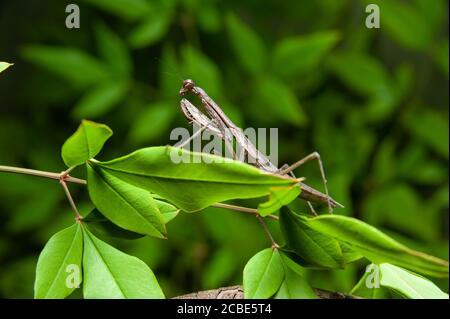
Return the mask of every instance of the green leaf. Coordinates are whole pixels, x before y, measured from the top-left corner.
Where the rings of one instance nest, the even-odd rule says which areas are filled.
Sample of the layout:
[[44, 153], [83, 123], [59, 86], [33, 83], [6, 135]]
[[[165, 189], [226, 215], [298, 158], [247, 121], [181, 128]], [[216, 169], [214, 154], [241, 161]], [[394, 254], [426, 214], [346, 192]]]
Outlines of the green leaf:
[[445, 182], [447, 178], [446, 179], [447, 172], [446, 168], [440, 161], [428, 159], [426, 161], [417, 164], [418, 169], [413, 171], [406, 172], [406, 177], [410, 179], [411, 181], [415, 181], [420, 184], [425, 185], [439, 185]]
[[276, 299], [317, 299], [317, 295], [315, 294], [313, 290], [298, 269], [300, 266], [296, 265], [294, 261], [290, 260], [285, 254], [281, 254], [284, 271], [284, 278], [282, 283], [278, 291], [274, 297]]
[[179, 98], [178, 92], [184, 79], [180, 77], [181, 72], [180, 65], [179, 65], [175, 50], [172, 45], [167, 44], [163, 47], [161, 55], [162, 55], [159, 65], [158, 77], [158, 81], [160, 84], [160, 90], [163, 96], [169, 100], [174, 100]]
[[178, 209], [174, 206], [166, 202], [159, 200], [155, 199], [156, 204], [158, 208], [162, 215], [164, 223], [166, 224], [175, 218], [178, 214], [180, 210]]
[[97, 43], [97, 47], [104, 62], [108, 63], [108, 67], [118, 78], [125, 79], [130, 78], [132, 71], [132, 62], [129, 54], [127, 48], [120, 37], [103, 24], [97, 24], [95, 27]]
[[377, 60], [369, 56], [358, 53], [352, 53], [346, 52], [344, 53], [338, 53], [334, 54], [328, 58], [328, 64], [331, 69], [339, 79], [356, 92], [368, 96], [391, 96], [392, 94], [390, 88], [392, 85], [389, 75], [383, 65]]
[[176, 217], [180, 211], [178, 208], [169, 203], [165, 202], [163, 198], [162, 198], [158, 195], [154, 193], [151, 194], [155, 200], [158, 207], [158, 208], [163, 216], [164, 223], [166, 224]]
[[78, 119], [85, 118], [94, 118], [102, 116], [111, 110], [121, 102], [125, 96], [128, 90], [128, 83], [123, 81], [108, 81], [100, 84], [87, 92], [81, 99], [74, 108], [72, 112], [74, 117]]
[[410, 132], [417, 138], [425, 143], [436, 152], [447, 159], [449, 158], [449, 123], [445, 116], [444, 116], [439, 112], [422, 108], [422, 109], [408, 116], [405, 122]]
[[377, 3], [380, 8], [380, 20], [381, 30], [385, 30], [395, 41], [406, 48], [410, 49], [423, 50], [427, 49], [433, 38], [429, 23], [424, 17], [425, 16], [412, 5], [408, 5], [398, 1], [371, 1], [371, 3]]
[[377, 299], [384, 299], [389, 296], [389, 291], [391, 290], [402, 297], [414, 299], [448, 299], [449, 295], [443, 292], [432, 282], [418, 275], [388, 263], [384, 263], [379, 265], [371, 264], [366, 268], [366, 272], [356, 286], [352, 289], [351, 294], [366, 298]]
[[132, 47], [136, 48], [140, 48], [151, 45], [157, 42], [164, 36], [167, 31], [169, 26], [169, 22], [167, 18], [161, 15], [156, 15], [156, 17], [152, 17], [144, 21], [135, 28], [129, 35], [128, 40]]
[[364, 257], [363, 255], [353, 249], [347, 244], [340, 242], [339, 241], [340, 248], [341, 246], [342, 256], [343, 254], [345, 264], [347, 264], [358, 260]]
[[286, 239], [287, 246], [295, 252], [305, 264], [318, 267], [335, 268], [342, 268], [345, 264], [344, 258], [338, 241], [323, 233], [317, 231], [308, 226], [304, 221], [304, 218], [292, 212], [285, 206], [280, 213], [280, 226], [283, 234]]
[[268, 248], [258, 253], [249, 260], [244, 269], [243, 276], [244, 297], [247, 299], [258, 299], [269, 298], [275, 294], [282, 284], [284, 271], [280, 254], [277, 249], [273, 250]]
[[137, 143], [154, 140], [169, 131], [170, 125], [174, 118], [177, 110], [171, 101], [165, 100], [166, 101], [157, 102], [147, 106], [145, 110], [137, 116], [130, 130], [129, 135], [130, 141]]
[[374, 264], [370, 264], [366, 269], [366, 271], [358, 282], [353, 288], [350, 293], [352, 295], [368, 299], [390, 299], [391, 295], [389, 289], [384, 287], [379, 284], [377, 286], [377, 280], [380, 281], [380, 276], [379, 272], [376, 274], [373, 272], [379, 271]]
[[84, 0], [82, 1], [98, 8], [107, 12], [115, 15], [126, 20], [132, 21], [140, 18], [145, 17], [152, 13], [153, 9], [150, 2], [145, 0], [128, 0], [125, 2], [122, 0]]
[[384, 262], [383, 264], [379, 265], [381, 273], [381, 285], [392, 289], [408, 298], [417, 299], [448, 299], [449, 295], [440, 290], [434, 283], [420, 276], [396, 266]]
[[76, 132], [66, 140], [62, 147], [62, 157], [65, 164], [69, 167], [76, 166], [84, 163], [85, 161], [94, 157], [100, 152], [104, 144], [112, 135], [112, 131], [108, 126], [90, 121], [86, 120], [82, 120], [82, 121]]
[[132, 47], [136, 48], [140, 48], [151, 45], [162, 39], [169, 29], [173, 14], [176, 1], [170, 0], [166, 0], [162, 1], [157, 1], [154, 13], [149, 15], [132, 30], [128, 37], [128, 40]]
[[96, 209], [93, 209], [87, 216], [83, 218], [83, 223], [94, 235], [99, 236], [103, 236], [117, 238], [132, 239], [136, 239], [144, 237], [145, 235], [130, 231], [119, 227], [113, 223], [109, 220]]
[[181, 47], [182, 65], [182, 74], [189, 75], [189, 78], [193, 79], [197, 85], [201, 86], [211, 97], [219, 97], [222, 93], [221, 74], [216, 64], [207, 56], [193, 47], [188, 45]]
[[243, 68], [244, 68], [249, 72], [255, 74], [262, 73], [267, 63], [266, 50], [262, 41], [259, 37], [257, 33], [252, 30], [245, 24], [234, 14], [228, 13], [226, 16], [226, 23], [228, 35], [233, 49], [237, 57]]
[[253, 198], [268, 195], [272, 187], [293, 185], [297, 180], [265, 173], [247, 164], [213, 155], [201, 153], [192, 153], [182, 149], [170, 147], [151, 147], [138, 150], [126, 156], [107, 162], [92, 162], [91, 165], [96, 166], [101, 170], [128, 183], [144, 189], [150, 192], [155, 193], [173, 203], [178, 207], [188, 212], [200, 210], [215, 203], [227, 200], [241, 198]]
[[445, 0], [437, 0], [433, 1], [425, 0], [413, 0], [417, 12], [420, 12], [420, 14], [426, 21], [431, 27], [429, 28], [435, 32], [436, 32], [438, 28], [442, 27], [442, 25], [445, 20], [446, 13], [447, 9]]
[[65, 79], [71, 83], [81, 88], [89, 87], [90, 85], [98, 83], [108, 78], [109, 75], [106, 67], [96, 59], [82, 51], [78, 49], [65, 47], [59, 47], [36, 45], [30, 45], [23, 48], [22, 55], [25, 59]]
[[298, 184], [291, 187], [284, 187], [272, 188], [269, 197], [269, 201], [259, 204], [257, 209], [259, 214], [262, 216], [266, 216], [279, 210], [283, 206], [287, 205], [291, 202], [297, 198], [301, 191], [301, 189]]
[[[36, 269], [36, 276], [34, 290], [34, 298], [64, 298], [70, 295], [76, 288], [77, 284], [81, 284], [81, 279], [82, 273], [81, 268], [83, 249], [83, 237], [80, 225], [78, 223], [55, 234], [48, 242], [45, 246], [39, 257]], [[80, 282], [72, 282], [70, 276], [77, 280], [75, 272], [78, 270], [78, 278]]]
[[[94, 235], [102, 237], [102, 236], [118, 238], [129, 239], [136, 239], [144, 237], [145, 235], [130, 231], [120, 227], [113, 223], [102, 214], [96, 208], [87, 215], [87, 216], [83, 218], [83, 222]], [[162, 215], [162, 218], [165, 224], [166, 224], [172, 220], [178, 215], [179, 211], [177, 208], [170, 204], [160, 200], [155, 199], [156, 204], [158, 208]]]
[[8, 68], [13, 65], [13, 64], [5, 62], [0, 62], [0, 73], [7, 69]]
[[93, 165], [87, 165], [88, 185], [88, 189], [91, 200], [104, 216], [120, 227], [131, 231], [159, 238], [165, 238], [166, 232], [165, 226], [162, 215], [158, 208], [155, 201], [149, 192], [131, 185], [115, 177], [107, 171], [101, 169], [97, 166]]
[[358, 252], [370, 260], [374, 263], [381, 263], [388, 262], [427, 275], [435, 277], [448, 277], [448, 262], [421, 252], [415, 251], [399, 243], [374, 227], [354, 218], [336, 215], [324, 215], [313, 218], [306, 218], [302, 217], [303, 221], [310, 227], [318, 231], [333, 237], [350, 245], [350, 247]]
[[304, 126], [307, 121], [306, 115], [303, 110], [293, 91], [290, 88], [280, 81], [274, 78], [267, 77], [257, 82], [257, 86], [256, 90], [257, 94], [257, 105], [273, 118], [276, 118], [298, 126]]
[[[372, 192], [367, 196], [365, 202], [362, 207], [362, 218], [369, 223], [375, 225], [382, 225], [385, 227], [393, 229], [402, 229], [402, 232], [409, 235], [414, 238], [421, 239], [425, 241], [437, 241], [439, 236], [435, 229], [439, 227], [439, 221], [431, 216], [425, 219], [423, 217], [427, 210], [427, 205], [424, 205], [419, 195], [411, 185], [397, 182], [393, 182]], [[423, 170], [420, 166], [419, 170]]]
[[286, 38], [276, 45], [273, 57], [273, 68], [276, 73], [283, 77], [289, 77], [303, 75], [317, 67], [324, 57], [336, 44], [340, 38], [340, 33], [333, 31], [326, 31], [324, 32], [320, 32], [309, 35]]
[[435, 61], [440, 68], [443, 73], [448, 77], [449, 73], [449, 58], [448, 60], [449, 52], [449, 42], [447, 41], [443, 41], [443, 42], [433, 49], [433, 57]]
[[196, 17], [198, 21], [198, 24], [202, 31], [209, 33], [215, 33], [220, 31], [223, 23], [222, 18], [223, 16], [218, 7], [213, 1], [209, 1], [201, 3], [201, 9], [196, 11]]
[[151, 269], [141, 260], [133, 256], [128, 255], [105, 243], [97, 238], [84, 227], [84, 245], [83, 266], [84, 272], [83, 291], [84, 297], [88, 299], [149, 298], [164, 298], [164, 295]]

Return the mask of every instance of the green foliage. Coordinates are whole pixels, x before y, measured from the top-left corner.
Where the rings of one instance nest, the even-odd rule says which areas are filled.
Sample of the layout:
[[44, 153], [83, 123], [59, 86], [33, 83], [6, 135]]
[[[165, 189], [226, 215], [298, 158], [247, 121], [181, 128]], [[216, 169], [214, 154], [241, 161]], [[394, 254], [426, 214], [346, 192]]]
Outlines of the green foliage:
[[304, 126], [307, 120], [305, 115], [302, 111], [301, 107], [293, 92], [283, 83], [274, 78], [265, 78], [257, 83], [257, 89], [260, 93], [258, 103], [269, 111], [277, 118], [298, 126]]
[[339, 243], [344, 260], [346, 264], [351, 263], [360, 259], [363, 258], [363, 255], [362, 255], [358, 252], [352, 248], [347, 244], [343, 242], [339, 242]]
[[107, 218], [100, 213], [101, 212], [95, 209], [83, 218], [84, 225], [95, 235], [101, 237], [117, 238], [132, 239], [137, 239], [146, 236], [135, 232], [127, 230], [118, 226], [112, 222]]
[[406, 298], [417, 299], [449, 299], [448, 294], [444, 293], [435, 285], [430, 281], [420, 276], [388, 263], [382, 263], [384, 264], [376, 265], [372, 264], [368, 266], [368, 268], [378, 272], [373, 279], [368, 277], [372, 274], [370, 272], [366, 272], [357, 285], [353, 288], [351, 293], [357, 296], [374, 299], [382, 299], [389, 295], [389, 291], [392, 291]]
[[244, 69], [251, 73], [259, 74], [263, 71], [267, 63], [266, 50], [260, 38], [246, 25], [235, 15], [229, 12], [226, 17], [227, 32], [232, 46], [239, 61]]
[[[161, 101], [161, 102], [149, 105], [146, 108], [140, 115], [134, 123], [129, 133], [129, 139], [134, 143], [140, 143], [157, 139], [161, 131], [165, 131], [169, 126], [176, 114], [174, 109], [169, 101]], [[153, 125], [149, 125], [150, 122]]]
[[449, 132], [449, 122], [444, 118], [433, 112], [424, 110], [415, 114], [411, 114], [412, 119], [407, 122], [408, 128], [411, 132], [412, 135], [416, 136], [418, 140], [422, 141], [436, 152], [447, 159], [449, 158], [449, 137], [447, 133]]
[[87, 230], [83, 229], [84, 240], [83, 265], [84, 272], [83, 291], [84, 298], [94, 299], [107, 298], [165, 298], [153, 273], [150, 269], [144, 262], [137, 258], [126, 254], [107, 244], [97, 238]]
[[329, 60], [329, 65], [333, 72], [347, 85], [357, 92], [363, 95], [368, 95], [385, 94], [389, 93], [390, 88], [389, 77], [386, 71], [378, 61], [369, 56], [356, 53], [343, 53], [333, 55]]
[[0, 73], [7, 69], [8, 68], [13, 65], [13, 64], [5, 62], [0, 62]]
[[301, 76], [315, 69], [340, 38], [339, 33], [332, 31], [327, 31], [305, 36], [299, 36], [285, 39], [278, 43], [274, 51], [273, 58], [273, 65], [274, 71], [282, 77], [290, 78], [294, 76]]
[[[351, 291], [351, 295], [352, 294], [359, 297], [370, 299], [389, 299], [391, 296], [391, 292], [388, 288], [381, 286], [380, 281], [379, 283], [380, 277], [378, 272], [378, 277], [374, 278], [370, 278], [370, 272], [366, 272], [355, 286]], [[378, 265], [370, 264], [370, 266], [376, 266]], [[366, 283], [369, 282], [369, 285]]]
[[339, 242], [325, 232], [322, 233], [314, 230], [305, 223], [300, 216], [296, 215], [287, 209], [283, 209], [280, 215], [280, 222], [283, 233], [286, 238], [288, 249], [292, 249], [301, 259], [306, 264], [314, 266], [334, 268], [340, 268], [344, 266], [344, 259]]
[[248, 299], [255, 299], [268, 298], [274, 295], [278, 290], [283, 281], [283, 265], [279, 250], [268, 248], [258, 253], [249, 260], [244, 269], [243, 276], [243, 283], [245, 298]]
[[429, 45], [431, 37], [431, 31], [428, 22], [424, 16], [420, 14], [418, 10], [412, 6], [393, 1], [377, 1], [383, 14], [382, 22], [391, 36], [401, 44], [407, 48], [414, 49], [425, 49]]
[[97, 60], [81, 50], [73, 48], [53, 47], [38, 45], [31, 45], [23, 47], [22, 55], [31, 62], [63, 78], [68, 82], [76, 87], [85, 88], [102, 81], [108, 77], [107, 67]]
[[381, 279], [380, 283], [381, 285], [392, 289], [408, 298], [419, 299], [448, 299], [449, 295], [444, 293], [430, 281], [396, 266], [384, 263], [380, 265], [381, 275]]
[[220, 96], [223, 88], [220, 72], [218, 68], [213, 61], [210, 60], [207, 56], [191, 45], [186, 45], [181, 48], [182, 68], [183, 74], [189, 74], [191, 78], [195, 79], [196, 83], [203, 86], [212, 96]]
[[157, 194], [170, 201], [183, 210], [190, 212], [196, 211], [221, 201], [238, 198], [253, 198], [268, 195], [272, 187], [293, 185], [295, 180], [265, 173], [247, 164], [204, 153], [191, 153], [179, 148], [167, 147], [153, 147], [138, 150], [126, 156], [106, 162], [90, 162], [91, 166], [104, 175], [111, 175], [125, 182]]
[[[111, 181], [120, 191], [90, 194], [95, 183], [68, 186], [83, 217], [81, 227], [152, 266], [167, 296], [240, 283], [245, 262], [267, 246], [266, 238], [252, 216], [206, 207], [226, 198], [234, 204], [257, 208], [262, 215], [276, 214], [280, 206], [288, 204], [303, 214], [282, 211], [280, 223], [264, 218], [279, 245], [282, 273], [264, 279], [261, 292], [274, 298], [314, 298], [310, 286], [348, 293], [368, 260], [389, 266], [379, 289], [368, 289], [361, 283], [352, 293], [370, 298], [443, 297], [433, 285], [398, 266], [429, 276], [448, 277], [448, 264], [417, 251], [423, 251], [448, 260], [448, 89], [448, 3], [443, 0], [374, 1], [290, 1], [240, 2], [200, 0], [83, 0], [81, 31], [62, 29], [62, 7], [54, 2], [45, 5], [45, 14], [31, 19], [11, 0], [2, 19], [0, 58], [16, 62], [14, 69], [4, 71], [10, 64], [0, 63], [0, 165], [24, 166], [58, 172], [65, 169], [56, 153], [79, 120], [87, 118], [110, 124], [121, 139], [110, 141], [100, 156], [127, 163], [148, 174], [137, 177], [103, 167], [104, 162], [92, 161], [110, 134], [104, 129], [100, 139], [81, 135], [69, 150], [71, 166], [88, 162], [87, 171], [102, 172], [100, 191]], [[322, 155], [331, 195], [346, 206], [334, 213], [358, 218], [367, 224], [337, 216], [304, 217], [309, 207], [297, 199], [290, 203], [297, 189], [284, 193], [285, 184], [258, 184], [268, 177], [237, 165], [219, 164], [205, 174], [223, 186], [211, 187], [214, 183], [197, 180], [200, 164], [182, 165], [168, 179], [169, 192], [150, 182], [154, 169], [119, 156], [150, 146], [172, 144], [168, 137], [171, 128], [188, 125], [180, 115], [178, 90], [184, 78], [191, 78], [222, 106], [227, 115], [241, 127], [278, 127], [279, 164], [291, 163], [316, 149]], [[0, 297], [32, 297], [32, 284], [35, 275], [36, 251], [54, 234], [74, 222], [58, 183], [1, 173], [0, 178]], [[87, 297], [107, 297], [120, 295], [117, 284], [123, 286], [125, 278], [117, 275], [117, 258], [109, 258], [113, 269], [109, 273], [98, 259], [99, 252], [90, 250], [112, 294], [96, 290], [97, 281], [92, 275]], [[138, 272], [126, 271], [132, 279], [142, 271], [153, 291], [135, 290], [145, 296], [163, 297], [152, 274], [131, 256]], [[380, 5], [381, 29], [365, 29], [365, 7], [369, 2]], [[308, 163], [295, 172], [307, 178], [307, 184], [321, 190], [316, 166]], [[40, 277], [38, 270], [35, 284], [45, 292], [51, 272]], [[431, 278], [441, 291], [448, 292], [448, 281]], [[26, 4], [30, 12], [43, 11], [42, 2]], [[59, 284], [52, 291], [66, 297], [71, 290]], [[84, 166], [71, 171], [71, 175], [84, 178]], [[62, 262], [52, 258], [46, 268], [57, 269]], [[180, 209], [202, 211], [197, 214], [178, 214]], [[169, 240], [156, 240], [146, 235], [163, 237], [163, 226]], [[278, 288], [264, 290], [269, 282], [277, 282]], [[117, 201], [128, 208], [115, 210]], [[96, 242], [84, 232], [84, 241]], [[325, 257], [330, 250], [336, 260]]]
[[[73, 292], [81, 282], [81, 269], [83, 250], [83, 239], [81, 225], [75, 224], [55, 234], [47, 243], [41, 253], [36, 268], [36, 276], [34, 292], [35, 298], [65, 298]], [[67, 267], [73, 265], [79, 268], [72, 270], [78, 272], [80, 282], [76, 282], [77, 276], [74, 282], [69, 282], [68, 273], [71, 270]]]
[[124, 182], [110, 174], [95, 167], [87, 166], [88, 178], [88, 187], [90, 198], [97, 208], [110, 220], [122, 228], [142, 234], [162, 238], [166, 237], [166, 230], [162, 214], [159, 209], [157, 203], [149, 192], [133, 186]]
[[61, 154], [65, 164], [69, 167], [80, 165], [90, 159], [94, 158], [101, 150], [105, 142], [112, 134], [111, 129], [105, 125], [85, 120], [83, 120], [75, 133], [66, 141], [62, 147]]
[[126, 2], [126, 4], [120, 0], [82, 0], [86, 3], [128, 20], [135, 20], [145, 16], [151, 12], [152, 8], [149, 2], [145, 0], [131, 0]]
[[73, 113], [74, 117], [79, 118], [87, 117], [94, 118], [101, 116], [107, 112], [119, 102], [120, 102], [127, 92], [128, 86], [127, 82], [122, 82], [103, 82], [89, 90], [80, 100], [74, 108]]
[[276, 299], [316, 299], [317, 297], [313, 290], [303, 276], [304, 271], [294, 262], [287, 257], [288, 256], [281, 254], [284, 271], [284, 278], [282, 283], [278, 291], [274, 297]]
[[401, 244], [375, 228], [359, 220], [345, 216], [333, 215], [324, 215], [317, 217], [308, 219], [302, 218], [308, 226], [315, 230], [329, 235], [348, 244], [354, 249], [373, 262], [378, 263], [388, 262], [434, 277], [448, 277], [448, 262], [432, 256], [412, 250]]
[[167, 0], [163, 1], [159, 0], [153, 2], [155, 6], [150, 14], [142, 18], [138, 25], [131, 31], [128, 37], [128, 41], [133, 48], [141, 48], [155, 43], [161, 40], [169, 29], [172, 17], [174, 13], [174, 8], [176, 1], [172, 0]]
[[268, 298], [272, 296], [277, 299], [293, 299], [300, 298], [315, 299], [317, 297], [307, 282], [303, 277], [301, 268], [294, 262], [286, 256], [280, 253], [278, 249], [268, 248], [258, 253], [249, 260], [244, 269], [243, 277], [244, 293], [246, 299], [251, 299]]
[[108, 67], [115, 75], [119, 79], [126, 79], [131, 77], [133, 69], [131, 58], [126, 46], [118, 35], [113, 32], [103, 24], [100, 24], [95, 27], [97, 40], [98, 50], [103, 60]]
[[258, 205], [258, 213], [262, 216], [266, 216], [279, 210], [283, 206], [287, 205], [296, 199], [301, 192], [301, 189], [298, 184], [297, 184], [292, 187], [286, 187], [272, 188], [269, 197], [269, 201], [265, 202]]

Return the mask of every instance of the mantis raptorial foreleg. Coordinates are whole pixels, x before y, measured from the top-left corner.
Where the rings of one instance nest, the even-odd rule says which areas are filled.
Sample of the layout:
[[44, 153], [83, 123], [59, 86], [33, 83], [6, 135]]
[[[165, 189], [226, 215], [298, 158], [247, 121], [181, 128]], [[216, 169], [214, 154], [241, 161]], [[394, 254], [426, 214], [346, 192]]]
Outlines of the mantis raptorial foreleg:
[[177, 147], [182, 148], [188, 144], [193, 140], [206, 129], [207, 129], [207, 126], [203, 126], [198, 130], [191, 136], [180, 144], [178, 145], [174, 145]]

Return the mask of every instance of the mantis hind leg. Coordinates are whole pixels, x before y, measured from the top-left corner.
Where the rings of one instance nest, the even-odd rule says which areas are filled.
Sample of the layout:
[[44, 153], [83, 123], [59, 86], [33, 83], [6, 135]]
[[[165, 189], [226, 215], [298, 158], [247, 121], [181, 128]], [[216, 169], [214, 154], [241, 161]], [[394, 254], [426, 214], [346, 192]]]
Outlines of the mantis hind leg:
[[[279, 174], [284, 175], [290, 173], [291, 173], [297, 168], [304, 164], [313, 160], [317, 160], [319, 167], [320, 172], [324, 187], [325, 193], [328, 199], [327, 201], [328, 203], [328, 210], [330, 214], [333, 212], [332, 206], [330, 200], [327, 183], [327, 181], [324, 170], [322, 161], [319, 153], [318, 152], [314, 152], [299, 160], [293, 164], [289, 166], [285, 165], [279, 170]], [[309, 203], [308, 203], [311, 209], [312, 205]], [[315, 213], [314, 209], [313, 212]]]

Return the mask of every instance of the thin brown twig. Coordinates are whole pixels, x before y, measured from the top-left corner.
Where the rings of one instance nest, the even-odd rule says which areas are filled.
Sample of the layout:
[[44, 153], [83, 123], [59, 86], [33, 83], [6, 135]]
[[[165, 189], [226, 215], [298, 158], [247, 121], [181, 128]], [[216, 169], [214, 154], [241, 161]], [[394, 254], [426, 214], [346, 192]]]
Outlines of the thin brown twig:
[[[31, 169], [7, 166], [0, 166], [0, 171], [14, 173], [23, 174], [47, 178], [57, 180], [59, 180], [65, 192], [67, 198], [76, 216], [77, 221], [82, 218], [82, 217], [78, 210], [67, 186], [67, 182], [71, 182], [84, 185], [88, 184], [85, 180], [73, 177], [68, 175], [70, 171], [74, 168], [72, 167], [60, 173], [56, 173]], [[256, 209], [221, 203], [217, 203], [211, 206], [218, 208], [222, 208], [251, 214], [257, 217], [263, 227], [271, 242], [273, 247], [278, 247], [266, 225], [262, 217]], [[264, 217], [266, 217], [275, 220], [279, 220], [278, 216], [272, 215], [271, 214]]]
[[66, 182], [63, 178], [61, 180], [60, 178], [60, 183], [62, 186], [65, 192], [67, 198], [70, 204], [75, 215], [76, 220], [78, 220], [82, 219], [82, 217], [78, 210], [72, 197]]
[[270, 241], [272, 245], [272, 249], [280, 248], [279, 247], [279, 246], [274, 239], [271, 233], [261, 215], [257, 214], [256, 217], [260, 223]]
[[[240, 212], [248, 213], [253, 215], [257, 218], [263, 229], [270, 241], [273, 249], [278, 248], [279, 248], [279, 246], [274, 239], [264, 220], [264, 218], [260, 215], [256, 209], [238, 206], [227, 204], [219, 203], [217, 203], [211, 206], [218, 208], [223, 208]], [[279, 220], [279, 217], [274, 215], [268, 215], [264, 217], [267, 217], [275, 220]]]
[[86, 181], [82, 179], [76, 178], [68, 175], [68, 172], [66, 171], [62, 173], [56, 173], [45, 171], [30, 169], [17, 167], [7, 166], [1, 166], [0, 164], [0, 171], [13, 173], [30, 175], [35, 176], [47, 178], [56, 180], [60, 180], [63, 173], [64, 175], [65, 173], [65, 181], [80, 184], [86, 184]]
[[[218, 203], [211, 205], [216, 208], [222, 208], [231, 210], [241, 212], [247, 213], [255, 215], [259, 215], [257, 209], [239, 206], [221, 203]], [[279, 217], [271, 214], [264, 217], [266, 217], [275, 220], [279, 220]]]

